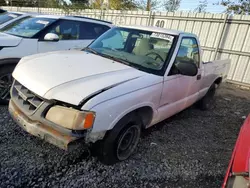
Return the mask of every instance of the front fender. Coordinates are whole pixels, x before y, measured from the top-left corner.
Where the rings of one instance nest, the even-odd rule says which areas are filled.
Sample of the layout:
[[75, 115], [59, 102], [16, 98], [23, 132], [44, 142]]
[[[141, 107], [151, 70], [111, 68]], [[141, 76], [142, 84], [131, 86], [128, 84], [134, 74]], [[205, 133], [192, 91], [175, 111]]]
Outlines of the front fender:
[[[99, 112], [97, 116], [96, 114], [96, 117], [94, 125], [91, 131], [89, 131], [87, 135], [86, 140], [87, 143], [91, 142], [94, 143], [99, 140], [102, 140], [104, 137], [107, 131], [112, 130], [119, 121], [125, 116], [131, 112], [132, 112], [142, 107], [149, 107], [153, 109], [154, 105], [152, 103], [146, 102], [144, 103], [137, 104], [126, 109], [122, 109], [121, 112], [116, 114], [114, 111], [112, 113], [111, 109], [105, 110], [101, 115]], [[103, 103], [104, 106], [100, 105], [93, 109], [96, 110], [101, 110], [106, 105], [104, 104]], [[153, 110], [153, 117], [156, 117], [157, 115], [157, 110]]]
[[91, 133], [100, 132], [110, 130], [116, 125], [118, 121], [124, 117], [124, 116], [133, 111], [142, 107], [149, 107], [152, 109], [153, 113], [152, 120], [154, 120], [157, 116], [157, 111], [160, 99], [161, 93], [161, 84], [157, 84], [152, 86], [138, 90], [134, 92], [129, 93], [106, 101], [99, 104], [90, 109], [92, 111], [96, 112], [96, 117]]

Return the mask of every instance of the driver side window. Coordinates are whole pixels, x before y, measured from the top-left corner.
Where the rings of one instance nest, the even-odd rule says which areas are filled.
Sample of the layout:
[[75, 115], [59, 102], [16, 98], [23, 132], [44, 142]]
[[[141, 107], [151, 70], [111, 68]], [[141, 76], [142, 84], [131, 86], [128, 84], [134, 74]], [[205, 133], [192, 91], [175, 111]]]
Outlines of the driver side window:
[[175, 64], [179, 62], [179, 61], [189, 63], [194, 63], [199, 67], [200, 60], [199, 47], [197, 42], [195, 38], [186, 38], [186, 37], [182, 39], [177, 55], [173, 65], [170, 71], [170, 74], [168, 75], [172, 75], [179, 74], [178, 70], [176, 69]]

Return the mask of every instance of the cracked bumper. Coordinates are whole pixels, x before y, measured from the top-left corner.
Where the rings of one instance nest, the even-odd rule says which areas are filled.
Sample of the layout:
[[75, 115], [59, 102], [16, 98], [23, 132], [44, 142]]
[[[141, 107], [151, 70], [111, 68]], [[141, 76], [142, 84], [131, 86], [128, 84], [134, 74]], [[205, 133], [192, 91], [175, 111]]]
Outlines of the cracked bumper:
[[26, 115], [22, 113], [14, 103], [14, 102], [10, 100], [9, 105], [9, 110], [10, 114], [16, 123], [21, 127], [27, 132], [48, 142], [62, 149], [67, 150], [72, 150], [76, 144], [79, 139], [79, 138], [67, 135], [64, 134], [54, 129], [47, 125], [35, 121], [31, 121]]

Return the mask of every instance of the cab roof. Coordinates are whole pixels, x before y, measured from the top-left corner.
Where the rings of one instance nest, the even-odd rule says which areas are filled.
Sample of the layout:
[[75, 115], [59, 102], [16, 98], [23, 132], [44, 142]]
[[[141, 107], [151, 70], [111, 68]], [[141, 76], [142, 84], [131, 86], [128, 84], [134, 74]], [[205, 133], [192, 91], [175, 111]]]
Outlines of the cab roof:
[[174, 35], [179, 36], [177, 35], [184, 34], [190, 36], [195, 36], [196, 38], [196, 35], [195, 34], [182, 31], [176, 30], [168, 29], [152, 26], [143, 26], [135, 25], [129, 26], [125, 25], [127, 26], [120, 26], [120, 27], [132, 29], [136, 29], [146, 31], [156, 32], [170, 34], [170, 35]]

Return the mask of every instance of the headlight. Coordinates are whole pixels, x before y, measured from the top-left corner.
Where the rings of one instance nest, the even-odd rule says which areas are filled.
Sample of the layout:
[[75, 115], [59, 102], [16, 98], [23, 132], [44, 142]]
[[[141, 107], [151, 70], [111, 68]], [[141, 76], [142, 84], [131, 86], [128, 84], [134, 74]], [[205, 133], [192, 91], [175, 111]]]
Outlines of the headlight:
[[85, 111], [81, 111], [71, 108], [64, 107], [60, 106], [54, 106], [50, 108], [46, 115], [46, 119], [54, 123], [64, 127], [68, 129], [76, 130], [80, 130], [87, 129], [91, 128], [94, 122], [95, 117], [95, 113], [93, 112]]

